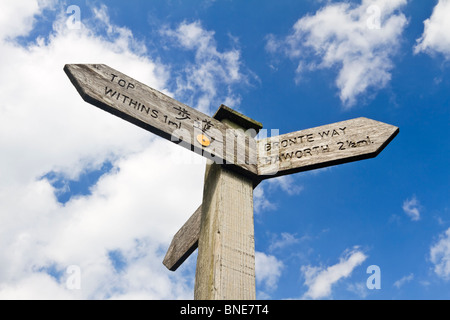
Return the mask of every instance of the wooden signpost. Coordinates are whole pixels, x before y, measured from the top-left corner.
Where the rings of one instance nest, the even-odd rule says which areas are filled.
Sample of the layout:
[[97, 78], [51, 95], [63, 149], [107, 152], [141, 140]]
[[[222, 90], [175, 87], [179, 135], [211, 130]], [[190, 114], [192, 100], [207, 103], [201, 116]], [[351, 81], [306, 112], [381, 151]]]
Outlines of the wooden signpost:
[[84, 100], [104, 110], [197, 153], [209, 159], [206, 169], [202, 203], [199, 207], [173, 238], [163, 262], [168, 269], [174, 271], [198, 248], [198, 254], [194, 298], [199, 299], [255, 299], [255, 265], [253, 207], [253, 189], [264, 179], [375, 157], [385, 148], [400, 131], [397, 127], [366, 118], [359, 118], [258, 140], [255, 137], [262, 127], [260, 123], [222, 105], [212, 118], [105, 65], [74, 64], [63, 67], [66, 73]]

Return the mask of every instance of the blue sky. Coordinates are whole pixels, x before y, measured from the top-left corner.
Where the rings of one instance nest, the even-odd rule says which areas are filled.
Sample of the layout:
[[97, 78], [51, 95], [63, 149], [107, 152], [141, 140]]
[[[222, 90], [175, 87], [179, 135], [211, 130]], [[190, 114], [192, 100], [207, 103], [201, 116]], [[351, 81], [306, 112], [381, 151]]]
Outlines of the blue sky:
[[[260, 1], [209, 0], [99, 1], [7, 0], [0, 3], [0, 152], [0, 299], [192, 299], [196, 253], [173, 274], [161, 264], [171, 238], [201, 203], [205, 160], [83, 102], [62, 70], [65, 63], [104, 63], [210, 115], [223, 103], [283, 134], [363, 116], [400, 127], [400, 133], [376, 158], [268, 180], [259, 185], [254, 193], [257, 299], [450, 299], [449, 137], [450, 41], [450, 0]], [[379, 288], [366, 285], [376, 265]]]

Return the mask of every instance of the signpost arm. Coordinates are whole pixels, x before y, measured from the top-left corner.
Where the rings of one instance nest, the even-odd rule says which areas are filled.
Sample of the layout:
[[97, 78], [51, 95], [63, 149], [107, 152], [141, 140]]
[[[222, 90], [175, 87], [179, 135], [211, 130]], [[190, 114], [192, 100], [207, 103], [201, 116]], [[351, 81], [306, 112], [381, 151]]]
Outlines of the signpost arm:
[[174, 271], [197, 249], [198, 245], [198, 240], [200, 232], [201, 220], [202, 206], [201, 204], [194, 213], [182, 227], [175, 235], [170, 245], [163, 261], [163, 263], [169, 270]]
[[[226, 163], [231, 165], [243, 175], [248, 175], [251, 179], [257, 175], [256, 142], [253, 138], [244, 134], [244, 132], [233, 130], [226, 124], [178, 101], [104, 64], [68, 64], [63, 68], [72, 83], [85, 101], [103, 110], [134, 124], [159, 136], [199, 154], [218, 163]], [[245, 145], [251, 145], [247, 149]]]

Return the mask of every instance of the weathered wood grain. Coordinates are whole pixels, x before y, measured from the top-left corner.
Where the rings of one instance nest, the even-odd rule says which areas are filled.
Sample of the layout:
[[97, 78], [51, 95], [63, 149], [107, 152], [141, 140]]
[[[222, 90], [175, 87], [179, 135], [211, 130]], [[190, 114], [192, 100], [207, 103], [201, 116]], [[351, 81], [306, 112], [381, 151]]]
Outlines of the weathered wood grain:
[[256, 141], [241, 130], [236, 130], [227, 125], [192, 108], [120, 72], [102, 64], [69, 64], [64, 67], [66, 73], [84, 100], [89, 103], [121, 118], [175, 143], [204, 156], [218, 164], [228, 164], [237, 168], [242, 174], [252, 176], [257, 175], [256, 158], [257, 160]]
[[[198, 250], [194, 297], [198, 300], [210, 299], [215, 300], [256, 299], [255, 282], [255, 256], [253, 210], [253, 189], [255, 185], [253, 180], [216, 163], [208, 163], [206, 167], [203, 194], [201, 225], [198, 243]], [[260, 130], [260, 125], [252, 120], [228, 108], [221, 106], [214, 117], [219, 119], [223, 122], [228, 122], [233, 128]], [[254, 134], [246, 130], [246, 134], [252, 135]]]
[[164, 259], [163, 263], [169, 270], [174, 271], [197, 249], [198, 245], [198, 241], [200, 232], [201, 222], [202, 206], [200, 205], [199, 207], [178, 232], [174, 236]]
[[256, 298], [255, 287], [255, 259], [253, 209], [253, 184], [251, 180], [237, 173], [219, 165], [213, 163], [206, 166], [204, 190], [202, 209], [201, 230], [199, 240], [194, 297], [197, 300], [252, 300]]
[[399, 132], [399, 128], [391, 125], [363, 117], [290, 133], [274, 137], [258, 140], [258, 174], [261, 179], [266, 179], [288, 174], [370, 158], [377, 156]]

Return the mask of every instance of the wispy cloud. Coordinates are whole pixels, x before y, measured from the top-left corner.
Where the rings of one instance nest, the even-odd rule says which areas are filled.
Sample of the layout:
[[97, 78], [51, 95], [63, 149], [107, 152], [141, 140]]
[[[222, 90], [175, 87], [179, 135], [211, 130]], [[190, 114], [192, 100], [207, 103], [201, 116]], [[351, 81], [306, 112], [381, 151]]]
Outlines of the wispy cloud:
[[406, 284], [406, 283], [411, 282], [414, 278], [414, 274], [412, 273], [408, 275], [403, 277], [400, 279], [394, 282], [393, 286], [397, 288], [399, 288]]
[[273, 251], [279, 249], [281, 249], [294, 244], [299, 243], [301, 239], [297, 238], [296, 235], [290, 233], [284, 232], [278, 237], [275, 237], [272, 241], [269, 247], [269, 251]]
[[272, 179], [263, 181], [254, 191], [254, 204], [255, 212], [258, 213], [267, 210], [273, 210], [277, 208], [277, 205], [271, 198], [268, 194], [270, 194], [278, 190], [280, 190], [290, 196], [294, 196], [299, 194], [304, 190], [303, 186], [298, 184], [298, 182], [291, 176], [280, 176], [282, 177], [272, 178]]
[[351, 283], [347, 285], [347, 290], [354, 293], [356, 296], [362, 299], [366, 298], [369, 292], [368, 287], [367, 289], [367, 284], [362, 282], [358, 282], [360, 283]]
[[355, 247], [346, 251], [337, 264], [327, 267], [322, 267], [302, 266], [301, 271], [305, 278], [305, 284], [308, 288], [307, 292], [304, 294], [303, 298], [319, 299], [329, 297], [332, 292], [332, 286], [340, 280], [344, 278], [349, 277], [355, 268], [363, 263], [368, 258], [359, 247]]
[[260, 213], [263, 211], [276, 209], [276, 205], [270, 201], [268, 200], [267, 195], [263, 187], [261, 185], [254, 189], [253, 195], [254, 201], [254, 210], [256, 214]]
[[400, 37], [407, 23], [407, 19], [399, 10], [406, 4], [406, 0], [362, 0], [361, 4], [351, 4], [347, 2], [333, 3], [328, 4], [314, 14], [300, 18], [293, 27], [292, 33], [284, 38], [280, 39], [273, 35], [268, 36], [266, 48], [269, 52], [278, 53], [283, 53], [297, 62], [296, 74], [299, 80], [306, 73], [314, 70], [335, 68], [339, 70], [336, 84], [340, 91], [340, 99], [345, 107], [350, 108], [356, 104], [357, 98], [367, 93], [370, 89], [377, 90], [385, 87], [391, 79], [390, 71], [393, 67], [392, 59], [397, 52], [401, 38]]
[[[236, 109], [240, 103], [240, 96], [234, 93], [232, 89], [234, 84], [243, 84], [248, 82], [247, 75], [243, 72], [243, 68], [240, 50], [236, 47], [223, 51], [218, 50], [214, 32], [204, 29], [202, 25], [198, 20], [190, 23], [186, 22], [181, 23], [174, 29], [167, 27], [162, 29], [161, 33], [173, 44], [183, 49], [194, 53], [194, 62], [188, 61], [184, 61], [185, 67], [182, 74], [177, 77], [177, 95], [185, 97], [191, 97], [189, 103], [203, 112], [210, 113], [216, 109], [222, 103]], [[218, 105], [211, 105], [211, 101], [216, 101], [219, 96], [223, 100], [216, 103]]]
[[289, 195], [298, 195], [302, 190], [303, 192], [304, 187], [298, 184], [296, 180], [291, 176], [282, 176], [280, 177], [273, 178], [269, 180], [268, 179], [268, 183], [269, 189], [274, 188], [280, 188], [281, 190]]
[[420, 204], [415, 195], [413, 197], [404, 201], [402, 207], [403, 211], [410, 217], [412, 221], [416, 221], [420, 220]]

